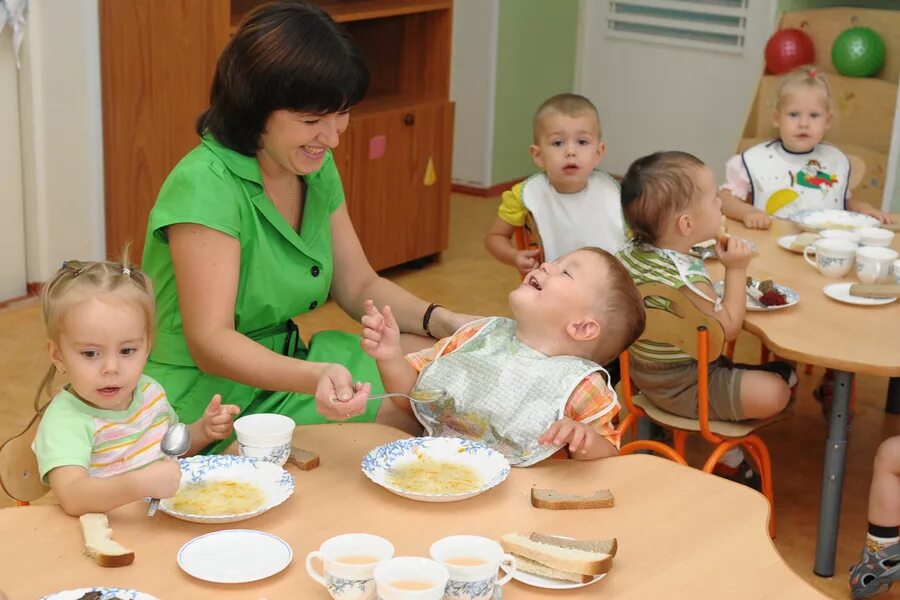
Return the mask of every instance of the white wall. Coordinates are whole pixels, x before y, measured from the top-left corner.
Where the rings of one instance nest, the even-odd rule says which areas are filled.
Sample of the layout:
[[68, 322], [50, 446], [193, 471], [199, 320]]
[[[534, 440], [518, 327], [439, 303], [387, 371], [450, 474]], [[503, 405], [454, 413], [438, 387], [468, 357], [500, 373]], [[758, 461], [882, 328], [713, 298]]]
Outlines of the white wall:
[[29, 3], [30, 14], [22, 50], [22, 67], [19, 76], [28, 281], [45, 282], [64, 260], [72, 258], [93, 260], [105, 257], [105, 238], [103, 190], [103, 161], [98, 12], [97, 0], [37, 0]]
[[23, 296], [26, 290], [24, 215], [24, 202], [23, 198], [17, 72], [13, 48], [11, 27], [6, 27], [0, 35], [0, 262], [0, 301]]
[[495, 80], [499, 8], [499, 0], [457, 0], [454, 4], [453, 38], [450, 97], [456, 103], [455, 119], [452, 180], [458, 183], [480, 187], [490, 187], [493, 129]]

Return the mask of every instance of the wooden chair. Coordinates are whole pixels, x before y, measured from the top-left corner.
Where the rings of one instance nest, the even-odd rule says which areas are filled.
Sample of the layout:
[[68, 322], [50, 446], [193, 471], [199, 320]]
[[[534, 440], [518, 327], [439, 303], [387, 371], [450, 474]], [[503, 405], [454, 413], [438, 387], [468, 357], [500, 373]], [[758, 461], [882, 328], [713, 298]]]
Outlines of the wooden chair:
[[[769, 419], [734, 422], [726, 421], [713, 421], [709, 419], [708, 364], [723, 355], [724, 331], [716, 319], [701, 312], [679, 290], [657, 283], [648, 283], [639, 286], [643, 298], [655, 297], [667, 302], [668, 309], [647, 307], [647, 321], [643, 337], [678, 347], [698, 361], [701, 366], [698, 372], [698, 419], [693, 419], [674, 415], [657, 407], [639, 393], [633, 393], [627, 351], [620, 355], [622, 390], [621, 395], [628, 412], [621, 426], [630, 427], [641, 417], [645, 416], [655, 423], [672, 431], [674, 452], [683, 458], [685, 454], [685, 443], [688, 435], [697, 433], [715, 447], [701, 469], [706, 472], [711, 473], [723, 454], [734, 447], [744, 447], [755, 464], [762, 481], [762, 492], [769, 501], [771, 507], [769, 525], [771, 537], [775, 536], [774, 497], [770, 454], [765, 443], [754, 433], [757, 429], [788, 417], [790, 413], [786, 411]], [[648, 440], [639, 440], [623, 445], [621, 452], [626, 454], [639, 449], [648, 449], [667, 456], [672, 448], [660, 442]]]
[[20, 506], [27, 505], [31, 502], [44, 496], [50, 489], [41, 482], [36, 458], [32, 446], [43, 411], [35, 412], [35, 414], [23, 431], [0, 445], [0, 488]]

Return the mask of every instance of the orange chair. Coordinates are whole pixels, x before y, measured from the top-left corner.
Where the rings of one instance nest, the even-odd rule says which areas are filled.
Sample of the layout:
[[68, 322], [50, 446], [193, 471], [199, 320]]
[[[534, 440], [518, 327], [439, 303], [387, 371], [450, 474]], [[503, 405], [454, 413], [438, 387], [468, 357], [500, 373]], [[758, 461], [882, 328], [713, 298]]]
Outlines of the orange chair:
[[[633, 394], [627, 350], [620, 357], [622, 380], [622, 397], [629, 413], [620, 425], [624, 428], [632, 426], [638, 418], [645, 416], [658, 425], [672, 430], [674, 452], [683, 458], [685, 454], [685, 443], [688, 435], [698, 433], [715, 447], [701, 469], [706, 472], [711, 473], [723, 454], [732, 448], [739, 446], [746, 449], [761, 476], [763, 493], [769, 501], [771, 507], [769, 525], [771, 537], [775, 535], [773, 482], [770, 455], [765, 443], [754, 433], [757, 429], [791, 416], [788, 410], [768, 419], [736, 422], [709, 420], [708, 367], [698, 369], [698, 419], [681, 417], [659, 409], [639, 393]], [[676, 346], [697, 360], [700, 365], [707, 365], [723, 354], [724, 332], [718, 321], [700, 311], [679, 290], [657, 283], [648, 283], [639, 286], [643, 298], [654, 297], [666, 301], [668, 309], [647, 307], [647, 320], [644, 337]], [[644, 440], [623, 445], [624, 453], [639, 449], [648, 449], [668, 456], [672, 448], [660, 442]]]
[[[525, 225], [515, 228], [513, 236], [513, 241], [517, 250], [541, 249], [541, 243], [536, 224], [529, 213]], [[542, 263], [545, 259], [543, 252], [538, 255], [538, 264]], [[526, 272], [519, 272], [524, 276]]]

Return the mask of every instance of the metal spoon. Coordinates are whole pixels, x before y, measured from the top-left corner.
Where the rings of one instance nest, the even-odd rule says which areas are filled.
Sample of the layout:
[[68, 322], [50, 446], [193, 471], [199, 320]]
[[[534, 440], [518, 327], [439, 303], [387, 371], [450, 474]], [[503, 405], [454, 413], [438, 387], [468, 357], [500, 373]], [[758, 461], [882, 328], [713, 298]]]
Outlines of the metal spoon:
[[446, 390], [438, 389], [431, 390], [413, 389], [409, 394], [397, 393], [387, 393], [368, 397], [370, 400], [391, 397], [404, 397], [414, 402], [425, 404], [443, 400], [447, 398], [448, 394]]
[[[161, 451], [166, 455], [172, 457], [177, 457], [182, 455], [187, 452], [191, 444], [191, 435], [187, 426], [183, 423], [176, 423], [168, 428], [166, 432], [163, 436], [160, 443]], [[147, 516], [153, 516], [157, 511], [160, 502], [160, 498], [151, 498]]]

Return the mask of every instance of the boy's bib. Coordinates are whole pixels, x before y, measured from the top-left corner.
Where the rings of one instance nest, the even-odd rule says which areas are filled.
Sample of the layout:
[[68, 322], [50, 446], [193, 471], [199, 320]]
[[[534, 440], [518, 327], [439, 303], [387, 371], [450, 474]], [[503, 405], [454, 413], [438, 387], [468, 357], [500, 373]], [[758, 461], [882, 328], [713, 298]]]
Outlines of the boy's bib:
[[846, 155], [830, 144], [820, 143], [811, 152], [800, 154], [792, 153], [784, 149], [780, 139], [750, 147], [741, 156], [752, 186], [754, 207], [776, 217], [788, 219], [798, 211], [813, 209], [844, 209], [849, 182], [850, 164]]
[[[513, 466], [529, 466], [552, 455], [559, 447], [538, 444], [538, 439], [554, 422], [562, 418], [567, 401], [578, 384], [592, 373], [604, 370], [594, 362], [575, 356], [547, 356], [523, 344], [515, 335], [515, 322], [508, 318], [494, 317], [476, 334], [451, 353], [439, 356], [421, 371], [416, 386], [419, 390], [442, 389], [448, 392], [448, 399], [428, 404], [412, 403], [415, 414], [431, 436], [458, 437], [484, 443], [502, 453]], [[590, 422], [603, 415], [597, 413], [583, 422]]]

